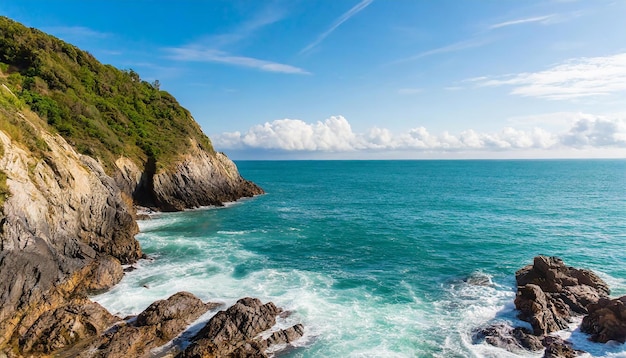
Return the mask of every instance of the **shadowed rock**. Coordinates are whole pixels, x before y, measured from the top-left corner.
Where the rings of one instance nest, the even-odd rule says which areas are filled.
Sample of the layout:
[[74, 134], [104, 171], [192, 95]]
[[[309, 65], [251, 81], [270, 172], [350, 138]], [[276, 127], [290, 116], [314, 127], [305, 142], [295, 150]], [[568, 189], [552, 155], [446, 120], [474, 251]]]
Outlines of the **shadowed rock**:
[[566, 266], [561, 259], [554, 257], [536, 256], [532, 265], [525, 267], [516, 272], [516, 278], [518, 289], [515, 305], [520, 312], [520, 318], [531, 324], [535, 335], [543, 335], [566, 328], [573, 315], [584, 314], [588, 312], [587, 307], [602, 298], [607, 298], [610, 291], [607, 284], [591, 271]]
[[559, 337], [548, 336], [543, 339], [543, 343], [546, 348], [543, 358], [573, 358], [578, 356], [585, 352], [573, 349], [571, 343], [566, 341]]
[[473, 336], [473, 341], [475, 344], [483, 341], [493, 346], [501, 348], [511, 352], [516, 352], [528, 350], [533, 351], [539, 351], [543, 349], [543, 346], [540, 339], [532, 334], [529, 330], [521, 327], [514, 328], [507, 324], [503, 323], [494, 323], [475, 332]]
[[258, 335], [276, 325], [276, 316], [283, 311], [271, 302], [262, 305], [260, 300], [253, 298], [243, 298], [226, 310], [218, 312], [192, 340], [192, 344], [183, 352], [178, 355], [179, 358], [234, 357], [267, 357], [266, 351], [270, 345], [292, 342], [303, 336], [303, 327], [299, 324], [284, 330], [272, 333], [266, 340]]
[[91, 349], [84, 350], [81, 356], [106, 357], [144, 357], [149, 355], [150, 350], [161, 346], [174, 338], [183, 331], [192, 323], [208, 310], [217, 306], [217, 304], [205, 304], [198, 298], [187, 292], [180, 292], [165, 300], [160, 300], [155, 302], [137, 316], [135, 322], [126, 323], [116, 327], [99, 338], [91, 345]]
[[598, 302], [589, 306], [589, 314], [583, 318], [581, 326], [581, 331], [590, 334], [592, 341], [605, 343], [611, 340], [617, 341], [622, 343], [626, 343], [626, 295], [620, 298], [614, 299], [602, 299]]

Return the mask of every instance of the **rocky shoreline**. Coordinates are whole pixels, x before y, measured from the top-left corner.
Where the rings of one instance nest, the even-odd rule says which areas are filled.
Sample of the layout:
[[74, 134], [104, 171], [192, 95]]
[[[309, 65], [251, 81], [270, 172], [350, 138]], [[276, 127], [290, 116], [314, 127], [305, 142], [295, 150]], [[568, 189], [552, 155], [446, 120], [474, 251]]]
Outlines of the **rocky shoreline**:
[[223, 203], [262, 194], [262, 189], [241, 177], [234, 163], [221, 153], [208, 153], [197, 145], [169, 168], [154, 172], [143, 170], [130, 161], [120, 158], [116, 172], [110, 177], [96, 159], [80, 154], [60, 136], [48, 133], [36, 125], [38, 118], [30, 113], [25, 118], [47, 148], [44, 159], [39, 157], [0, 130], [1, 157], [0, 168], [5, 175], [9, 193], [0, 212], [0, 330], [0, 357], [28, 357], [51, 356], [84, 357], [148, 357], [153, 349], [161, 349], [159, 356], [202, 357], [225, 356], [267, 356], [303, 336], [303, 328], [300, 324], [283, 330], [274, 328], [277, 316], [285, 313], [270, 302], [263, 304], [258, 299], [244, 298], [228, 309], [216, 313], [190, 342], [179, 340], [164, 348], [160, 348], [184, 332], [202, 315], [217, 308], [219, 304], [205, 303], [190, 293], [180, 292], [165, 300], [155, 302], [136, 317], [117, 318], [100, 305], [90, 300], [88, 296], [109, 290], [123, 278], [125, 270], [144, 256], [135, 237], [138, 231], [134, 204], [142, 204], [159, 211], [175, 211]]
[[495, 322], [475, 330], [473, 337], [474, 343], [484, 342], [511, 352], [540, 352], [544, 349], [544, 358], [569, 358], [579, 356], [585, 352], [574, 349], [572, 343], [553, 334], [558, 331], [567, 329], [574, 319], [582, 317], [580, 331], [589, 334], [589, 340], [602, 343], [613, 341], [621, 343], [626, 342], [626, 296], [611, 299], [609, 286], [592, 271], [566, 266], [562, 260], [556, 257], [536, 256], [531, 265], [526, 266], [516, 272], [517, 294], [514, 303], [520, 319], [528, 323], [532, 329], [524, 327], [513, 327], [503, 322]]

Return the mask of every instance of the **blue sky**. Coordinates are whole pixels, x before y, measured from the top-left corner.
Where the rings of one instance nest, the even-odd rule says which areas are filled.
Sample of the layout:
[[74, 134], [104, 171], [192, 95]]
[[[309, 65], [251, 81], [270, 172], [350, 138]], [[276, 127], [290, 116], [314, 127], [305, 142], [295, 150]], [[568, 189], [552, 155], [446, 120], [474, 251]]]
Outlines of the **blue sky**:
[[626, 157], [626, 0], [553, 1], [421, 0], [149, 1], [56, 1], [6, 0], [0, 3], [0, 14], [52, 34], [91, 52], [101, 61], [123, 69], [132, 68], [148, 81], [159, 79], [162, 88], [172, 93], [193, 115], [218, 148], [236, 159], [395, 158], [503, 158]]

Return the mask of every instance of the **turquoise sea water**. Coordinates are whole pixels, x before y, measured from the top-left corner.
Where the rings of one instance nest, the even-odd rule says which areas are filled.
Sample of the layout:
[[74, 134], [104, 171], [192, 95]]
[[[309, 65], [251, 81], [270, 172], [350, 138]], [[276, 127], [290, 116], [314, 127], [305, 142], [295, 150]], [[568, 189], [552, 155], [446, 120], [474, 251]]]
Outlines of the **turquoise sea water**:
[[[295, 312], [279, 324], [305, 323], [307, 335], [287, 357], [509, 357], [517, 356], [470, 340], [472, 329], [493, 319], [514, 321], [515, 272], [539, 254], [560, 256], [569, 265], [593, 269], [611, 285], [614, 296], [626, 294], [626, 160], [547, 160], [543, 161], [284, 161], [237, 162], [242, 175], [263, 187], [268, 194], [219, 208], [158, 215], [140, 223], [139, 241], [152, 260], [142, 260], [135, 271], [128, 273], [118, 287], [94, 299], [117, 314], [137, 314], [155, 300], [165, 298], [180, 290], [190, 291], [203, 299], [228, 303], [248, 295], [271, 301]], [[593, 356], [626, 357], [626, 346], [589, 344], [576, 330], [571, 336], [578, 347], [588, 350]], [[475, 280], [488, 282], [484, 285], [471, 284]]]

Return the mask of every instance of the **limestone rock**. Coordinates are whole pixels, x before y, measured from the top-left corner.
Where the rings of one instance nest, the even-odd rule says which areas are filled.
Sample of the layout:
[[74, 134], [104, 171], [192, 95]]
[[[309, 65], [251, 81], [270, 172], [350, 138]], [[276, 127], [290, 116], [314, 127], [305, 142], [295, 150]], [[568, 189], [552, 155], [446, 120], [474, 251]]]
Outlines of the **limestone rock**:
[[626, 296], [623, 296], [615, 299], [602, 299], [598, 302], [589, 306], [589, 314], [583, 318], [580, 331], [591, 334], [590, 340], [605, 343], [611, 340], [617, 341], [622, 343], [626, 343]]
[[225, 311], [218, 312], [192, 340], [192, 344], [176, 357], [182, 358], [217, 357], [267, 357], [266, 351], [270, 345], [275, 344], [289, 343], [303, 336], [303, 325], [296, 325], [287, 329], [272, 333], [266, 340], [258, 335], [275, 325], [277, 316], [282, 310], [270, 302], [262, 304], [260, 300], [253, 298], [243, 298]]

